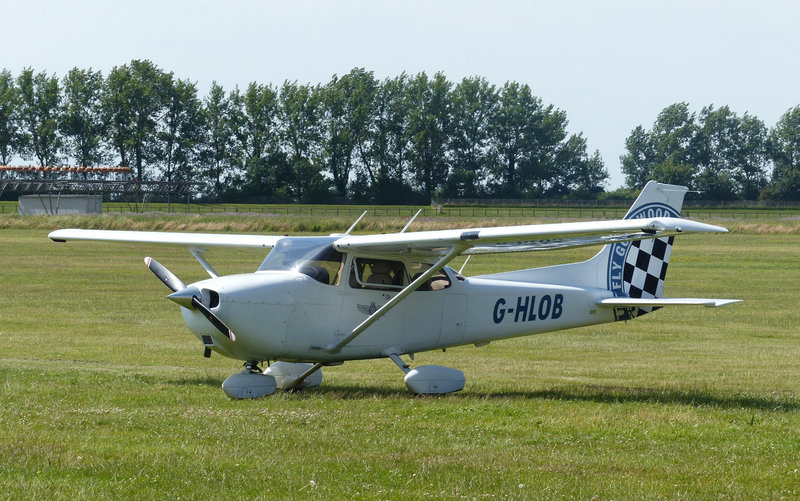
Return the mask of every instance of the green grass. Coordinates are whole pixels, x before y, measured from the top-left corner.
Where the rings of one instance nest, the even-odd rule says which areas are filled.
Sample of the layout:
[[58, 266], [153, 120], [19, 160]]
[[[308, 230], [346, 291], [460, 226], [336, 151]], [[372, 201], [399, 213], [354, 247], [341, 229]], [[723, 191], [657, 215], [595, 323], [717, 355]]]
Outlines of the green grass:
[[[47, 229], [15, 229], [9, 225], [0, 231], [0, 494], [1, 499], [326, 499], [627, 499], [792, 499], [800, 496], [800, 313], [796, 289], [800, 279], [800, 235], [741, 232], [725, 235], [677, 237], [666, 285], [666, 295], [743, 298], [746, 302], [719, 309], [691, 308], [662, 310], [634, 321], [553, 333], [417, 355], [415, 364], [440, 364], [463, 369], [468, 381], [463, 393], [433, 398], [410, 396], [395, 365], [385, 360], [354, 362], [326, 369], [322, 387], [293, 394], [281, 393], [256, 401], [230, 401], [219, 388], [225, 377], [240, 370], [238, 362], [217, 356], [202, 358], [202, 347], [184, 326], [163, 285], [146, 270], [141, 258], [151, 254], [187, 282], [204, 278], [204, 272], [186, 251], [162, 246], [90, 243], [55, 244], [46, 239]], [[593, 252], [585, 249], [567, 252], [473, 257], [464, 272], [469, 275], [581, 259]], [[213, 250], [206, 255], [221, 273], [251, 271], [263, 256], [258, 252]]]

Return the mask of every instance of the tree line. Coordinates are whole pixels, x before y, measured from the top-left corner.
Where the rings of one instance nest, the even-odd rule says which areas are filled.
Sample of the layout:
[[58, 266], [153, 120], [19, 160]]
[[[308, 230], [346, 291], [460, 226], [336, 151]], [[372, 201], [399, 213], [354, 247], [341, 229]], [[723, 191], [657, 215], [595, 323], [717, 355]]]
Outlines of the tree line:
[[[136, 178], [203, 182], [202, 196], [209, 200], [268, 202], [286, 201], [327, 202], [338, 200], [387, 203], [426, 203], [430, 197], [589, 198], [603, 196], [608, 173], [598, 152], [589, 152], [583, 134], [567, 134], [567, 114], [535, 96], [528, 85], [510, 81], [498, 87], [477, 76], [450, 83], [442, 73], [399, 76], [378, 81], [371, 72], [359, 67], [322, 85], [285, 81], [281, 86], [252, 82], [244, 89], [226, 89], [214, 82], [206, 96], [199, 96], [196, 84], [163, 70], [147, 60], [134, 60], [107, 73], [75, 68], [62, 78], [26, 68], [16, 77], [6, 70], [0, 71], [0, 163], [7, 164], [17, 157], [43, 166], [64, 163], [83, 165], [114, 164], [133, 168]], [[727, 108], [708, 106], [696, 116], [684, 102], [664, 108], [649, 131], [637, 126], [628, 138], [621, 160], [628, 188], [638, 189], [649, 179], [688, 185], [710, 199], [800, 198], [800, 107], [788, 111], [772, 131], [751, 115], [738, 116]]]
[[716, 109], [712, 104], [701, 109], [699, 115], [690, 111], [687, 103], [677, 103], [664, 108], [658, 115], [651, 129], [647, 130], [640, 125], [633, 130], [625, 141], [626, 151], [620, 158], [628, 188], [639, 188], [649, 179], [689, 186], [698, 192], [699, 197], [708, 200], [800, 200], [800, 105], [788, 110], [779, 120], [775, 127], [769, 130], [761, 120], [747, 113], [740, 116], [725, 106]]
[[18, 157], [46, 166], [70, 161], [83, 166], [110, 163], [131, 167], [138, 179], [188, 180], [204, 182], [204, 194], [211, 199], [266, 201], [290, 200], [305, 201], [351, 200], [396, 203], [424, 200], [434, 195], [452, 197], [490, 197], [563, 196], [577, 191], [587, 196], [602, 192], [607, 173], [598, 152], [588, 153], [585, 137], [566, 133], [567, 114], [533, 95], [529, 86], [510, 81], [498, 88], [477, 76], [453, 84], [442, 74], [401, 75], [378, 82], [372, 72], [357, 68], [342, 76], [334, 75], [328, 83], [315, 85], [286, 81], [280, 87], [252, 82], [244, 89], [225, 90], [215, 82], [206, 96], [200, 97], [195, 83], [180, 79], [145, 60], [134, 60], [103, 75], [98, 71], [75, 68], [62, 78], [27, 68], [15, 77], [5, 70], [0, 75], [0, 161], [5, 164]]

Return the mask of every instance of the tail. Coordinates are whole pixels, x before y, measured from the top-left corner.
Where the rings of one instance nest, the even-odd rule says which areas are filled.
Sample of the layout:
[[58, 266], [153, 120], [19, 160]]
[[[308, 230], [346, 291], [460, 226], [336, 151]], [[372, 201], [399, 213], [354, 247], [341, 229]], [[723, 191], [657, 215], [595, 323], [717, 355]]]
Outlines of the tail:
[[[674, 237], [658, 238], [607, 244], [592, 258], [585, 261], [494, 275], [498, 278], [543, 283], [548, 283], [608, 290], [612, 292], [615, 298], [633, 298], [638, 301], [663, 297], [663, 287], [672, 248]], [[687, 187], [649, 181], [627, 213], [625, 219], [656, 217], [679, 217]], [[620, 319], [633, 317], [653, 311], [654, 307], [647, 305], [632, 305], [627, 303], [617, 309]]]
[[[663, 297], [663, 288], [672, 248], [675, 237], [665, 237], [610, 244], [605, 246], [591, 261], [596, 266], [604, 266], [606, 282], [605, 287], [619, 297], [650, 299]], [[652, 217], [680, 217], [684, 196], [688, 189], [682, 186], [663, 184], [649, 181], [623, 219], [632, 219]], [[629, 311], [630, 316], [640, 316], [658, 308], [652, 307], [638, 307], [633, 311]]]
[[[616, 320], [627, 320], [650, 312], [663, 306], [686, 305], [696, 305], [715, 307], [729, 304], [738, 300], [691, 298], [663, 298], [663, 289], [674, 240], [672, 236], [606, 244], [597, 255], [586, 261], [496, 274], [490, 276], [495, 279], [551, 284], [597, 289], [611, 292], [613, 297], [606, 296], [597, 302], [598, 306], [613, 308]], [[627, 213], [624, 219], [670, 217], [679, 218], [687, 187], [670, 185], [649, 181]]]

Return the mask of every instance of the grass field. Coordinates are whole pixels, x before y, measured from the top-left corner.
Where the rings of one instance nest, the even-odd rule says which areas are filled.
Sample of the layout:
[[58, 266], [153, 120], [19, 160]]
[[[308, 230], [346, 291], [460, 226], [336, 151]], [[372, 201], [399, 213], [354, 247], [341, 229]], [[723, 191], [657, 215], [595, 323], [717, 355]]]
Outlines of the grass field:
[[[277, 394], [257, 401], [232, 401], [219, 389], [223, 379], [241, 369], [238, 362], [220, 357], [202, 358], [202, 347], [185, 328], [176, 307], [164, 298], [168, 290], [144, 268], [141, 257], [151, 254], [187, 282], [204, 278], [204, 271], [185, 250], [165, 247], [91, 243], [55, 244], [46, 239], [47, 229], [20, 229], [6, 223], [0, 239], [0, 499], [629, 499], [797, 499], [800, 495], [800, 300], [800, 235], [742, 232], [706, 237], [677, 237], [665, 291], [667, 295], [742, 298], [746, 302], [719, 309], [692, 308], [663, 310], [633, 321], [496, 342], [482, 348], [468, 347], [418, 354], [415, 364], [440, 364], [464, 370], [468, 383], [462, 393], [434, 398], [410, 396], [395, 365], [384, 360], [349, 363], [326, 369], [323, 386], [295, 394]], [[581, 259], [592, 253], [586, 249], [566, 252], [472, 258], [465, 271], [467, 275]], [[249, 251], [211, 251], [206, 255], [221, 273], [252, 271], [263, 256]]]

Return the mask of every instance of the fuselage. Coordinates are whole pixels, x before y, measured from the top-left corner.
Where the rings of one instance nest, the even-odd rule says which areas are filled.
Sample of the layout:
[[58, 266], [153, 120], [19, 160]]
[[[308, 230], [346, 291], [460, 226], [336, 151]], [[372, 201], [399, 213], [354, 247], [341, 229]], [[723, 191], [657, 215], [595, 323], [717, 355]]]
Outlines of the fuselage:
[[343, 338], [399, 292], [412, 278], [411, 271], [420, 264], [409, 261], [395, 266], [393, 280], [399, 284], [371, 283], [378, 275], [381, 259], [341, 255], [339, 264], [321, 279], [318, 273], [296, 267], [292, 269], [263, 269], [254, 273], [208, 279], [191, 285], [201, 291], [204, 303], [235, 332], [235, 342], [223, 336], [197, 311], [181, 307], [186, 326], [208, 347], [226, 356], [244, 360], [277, 360], [329, 362], [384, 357], [388, 354], [406, 354], [467, 344], [482, 344], [493, 340], [613, 321], [614, 311], [596, 306], [597, 301], [612, 294], [606, 290], [504, 280], [488, 276], [464, 278], [449, 267], [443, 268], [431, 283], [413, 292], [338, 352], [330, 353], [325, 349]]

